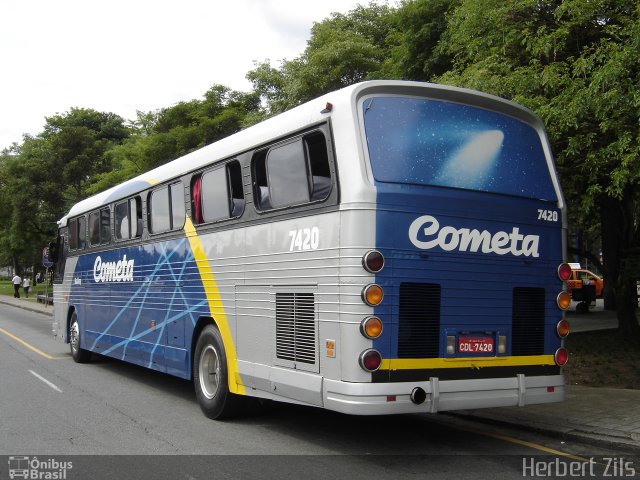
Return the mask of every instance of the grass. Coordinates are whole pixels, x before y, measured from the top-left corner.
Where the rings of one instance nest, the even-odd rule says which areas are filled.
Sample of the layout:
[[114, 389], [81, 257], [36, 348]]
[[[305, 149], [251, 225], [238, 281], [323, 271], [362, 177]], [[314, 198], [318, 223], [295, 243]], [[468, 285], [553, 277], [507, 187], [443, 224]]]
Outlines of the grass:
[[614, 330], [601, 330], [603, 331], [583, 332], [570, 334], [565, 341], [565, 346], [569, 352], [570, 358], [568, 363], [564, 370], [566, 383], [571, 385], [631, 389], [640, 389], [640, 341], [622, 337]]
[[[20, 297], [24, 300], [30, 302], [36, 302], [36, 293], [45, 293], [45, 284], [38, 284], [37, 287], [31, 287], [30, 291], [29, 298], [25, 298], [24, 290], [21, 286], [20, 291]], [[0, 295], [4, 295], [8, 296], [13, 297], [14, 293], [14, 289], [12, 283], [8, 280], [2, 280], [0, 283]], [[48, 291], [51, 292], [51, 288], [49, 285]]]
[[[633, 341], [625, 337], [620, 337], [615, 330], [606, 330], [602, 331], [574, 333], [567, 337], [565, 345], [570, 354], [570, 359], [564, 370], [567, 384], [600, 387], [635, 389], [640, 389], [640, 340]], [[28, 302], [36, 302], [36, 293], [44, 293], [45, 289], [44, 285], [40, 284], [32, 290], [27, 300], [21, 287], [20, 292], [21, 298]], [[0, 295], [13, 296], [13, 287], [10, 281], [0, 281]]]

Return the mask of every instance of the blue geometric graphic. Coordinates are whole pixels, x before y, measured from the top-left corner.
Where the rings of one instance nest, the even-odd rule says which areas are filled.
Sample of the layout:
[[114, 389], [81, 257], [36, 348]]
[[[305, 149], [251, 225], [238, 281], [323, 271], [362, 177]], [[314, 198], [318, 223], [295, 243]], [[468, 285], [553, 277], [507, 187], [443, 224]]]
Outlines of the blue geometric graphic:
[[[185, 343], [200, 316], [209, 315], [207, 299], [193, 254], [186, 238], [80, 256], [72, 284], [70, 303], [76, 308], [80, 322], [83, 348], [103, 354], [188, 378], [190, 374], [188, 347]], [[117, 275], [105, 276], [111, 281], [102, 281], [100, 274], [94, 268], [119, 264], [125, 257], [127, 261], [133, 261], [133, 281], [118, 279]]]

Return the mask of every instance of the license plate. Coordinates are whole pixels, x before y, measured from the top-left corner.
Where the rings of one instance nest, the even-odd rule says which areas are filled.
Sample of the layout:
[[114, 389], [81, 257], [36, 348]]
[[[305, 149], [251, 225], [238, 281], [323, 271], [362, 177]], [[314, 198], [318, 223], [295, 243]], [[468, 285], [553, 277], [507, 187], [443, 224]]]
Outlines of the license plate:
[[458, 353], [476, 353], [489, 354], [494, 352], [494, 339], [486, 337], [458, 337]]

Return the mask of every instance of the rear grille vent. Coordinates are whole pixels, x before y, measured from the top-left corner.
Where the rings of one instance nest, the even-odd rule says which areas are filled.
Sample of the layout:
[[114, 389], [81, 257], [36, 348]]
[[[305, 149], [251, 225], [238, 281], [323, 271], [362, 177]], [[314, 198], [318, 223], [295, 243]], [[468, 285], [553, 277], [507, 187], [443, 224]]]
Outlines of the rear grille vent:
[[276, 357], [281, 359], [310, 364], [315, 364], [316, 357], [315, 301], [313, 293], [276, 293]]
[[437, 284], [401, 283], [400, 288], [398, 358], [435, 358], [439, 357], [440, 329], [440, 309], [441, 287]]
[[512, 355], [540, 355], [544, 353], [544, 334], [545, 312], [545, 292], [544, 288], [531, 288], [517, 287], [513, 289], [512, 320]]

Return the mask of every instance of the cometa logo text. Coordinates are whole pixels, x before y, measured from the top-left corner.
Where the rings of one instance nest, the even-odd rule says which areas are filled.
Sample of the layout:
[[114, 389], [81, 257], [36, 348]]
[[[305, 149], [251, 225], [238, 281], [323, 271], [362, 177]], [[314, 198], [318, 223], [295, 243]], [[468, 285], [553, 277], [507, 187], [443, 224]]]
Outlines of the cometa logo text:
[[100, 256], [96, 257], [94, 264], [93, 274], [95, 282], [133, 282], [134, 260], [128, 260], [125, 254], [122, 259], [115, 262], [103, 262]]
[[538, 257], [539, 235], [525, 235], [521, 234], [518, 227], [513, 227], [511, 232], [499, 231], [492, 234], [486, 230], [481, 231], [477, 229], [457, 228], [450, 226], [441, 227], [437, 219], [429, 214], [416, 218], [411, 224], [408, 232], [410, 241], [417, 247], [421, 249], [431, 249], [438, 246], [445, 251], [451, 251], [493, 253], [500, 255], [510, 254], [515, 256]]

